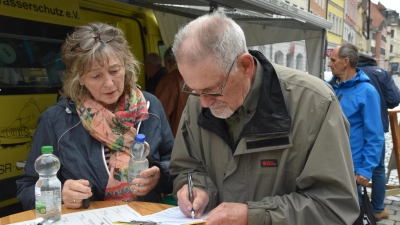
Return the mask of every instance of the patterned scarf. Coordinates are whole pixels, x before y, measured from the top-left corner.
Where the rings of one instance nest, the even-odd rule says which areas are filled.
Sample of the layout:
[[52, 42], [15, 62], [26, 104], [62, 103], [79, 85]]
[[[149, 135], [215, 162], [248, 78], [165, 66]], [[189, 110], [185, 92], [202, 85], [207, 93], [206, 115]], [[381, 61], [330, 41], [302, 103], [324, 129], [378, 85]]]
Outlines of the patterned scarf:
[[107, 186], [104, 200], [114, 200], [131, 201], [136, 200], [136, 196], [130, 190], [127, 177], [128, 173], [128, 168], [130, 156], [129, 147], [134, 142], [137, 132], [134, 126], [140, 122], [148, 119], [148, 112], [146, 102], [142, 92], [137, 87], [128, 93], [123, 94], [118, 101], [116, 112], [112, 112], [103, 107], [101, 104], [91, 98], [87, 98], [83, 103], [76, 106], [79, 115], [83, 125], [90, 135], [102, 143], [105, 147], [111, 150], [109, 165], [110, 174]]

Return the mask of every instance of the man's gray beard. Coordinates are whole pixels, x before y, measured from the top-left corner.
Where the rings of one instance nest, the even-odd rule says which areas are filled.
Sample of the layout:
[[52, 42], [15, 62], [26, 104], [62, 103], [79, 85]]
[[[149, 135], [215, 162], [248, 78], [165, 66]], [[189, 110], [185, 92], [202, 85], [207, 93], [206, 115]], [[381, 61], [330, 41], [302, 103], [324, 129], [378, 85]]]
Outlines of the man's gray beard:
[[209, 107], [212, 114], [216, 117], [221, 119], [225, 119], [233, 115], [234, 111], [230, 109], [230, 107], [225, 103], [218, 103], [216, 102]]

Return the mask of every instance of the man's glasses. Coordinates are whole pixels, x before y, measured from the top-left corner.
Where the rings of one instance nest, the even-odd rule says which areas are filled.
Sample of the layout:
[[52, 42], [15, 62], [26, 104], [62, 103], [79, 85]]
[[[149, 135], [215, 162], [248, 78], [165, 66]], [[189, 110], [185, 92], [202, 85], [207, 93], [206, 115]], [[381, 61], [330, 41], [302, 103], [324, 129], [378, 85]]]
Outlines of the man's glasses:
[[117, 34], [117, 30], [113, 29], [109, 29], [99, 34], [99, 35], [95, 37], [91, 37], [83, 40], [77, 44], [73, 47], [72, 47], [71, 51], [73, 51], [78, 48], [82, 51], [87, 51], [91, 50], [94, 45], [99, 41], [104, 42], [102, 43], [107, 43], [113, 40]]
[[230, 68], [227, 76], [219, 92], [204, 92], [198, 93], [196, 92], [192, 89], [185, 84], [187, 83], [184, 83], [182, 88], [182, 92], [187, 93], [194, 96], [198, 96], [198, 97], [202, 95], [204, 96], [213, 97], [218, 97], [222, 96], [222, 93], [224, 89], [230, 74], [232, 70], [233, 66], [238, 58], [240, 56], [236, 57], [232, 64]]

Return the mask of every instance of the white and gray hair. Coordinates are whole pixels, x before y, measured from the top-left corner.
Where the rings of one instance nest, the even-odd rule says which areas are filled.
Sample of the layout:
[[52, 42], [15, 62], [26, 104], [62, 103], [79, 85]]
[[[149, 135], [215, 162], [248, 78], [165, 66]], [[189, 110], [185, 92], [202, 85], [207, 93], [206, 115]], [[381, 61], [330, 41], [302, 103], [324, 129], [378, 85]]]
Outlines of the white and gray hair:
[[[219, 12], [214, 12], [214, 13], [204, 15], [192, 21], [188, 24], [180, 29], [178, 33], [176, 34], [172, 49], [177, 61], [179, 68], [179, 63], [186, 63], [195, 64], [202, 61], [208, 57], [212, 56], [216, 63], [216, 67], [220, 73], [228, 72], [234, 60], [240, 55], [248, 52], [244, 32], [238, 24], [224, 14]], [[236, 72], [237, 68], [235, 65], [231, 72]]]

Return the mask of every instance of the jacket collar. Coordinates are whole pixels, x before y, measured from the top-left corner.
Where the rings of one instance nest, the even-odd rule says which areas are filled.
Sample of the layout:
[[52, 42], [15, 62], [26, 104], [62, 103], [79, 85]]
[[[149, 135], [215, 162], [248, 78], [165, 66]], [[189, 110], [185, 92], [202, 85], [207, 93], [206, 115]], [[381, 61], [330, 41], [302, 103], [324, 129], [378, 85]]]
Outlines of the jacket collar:
[[[251, 119], [248, 124], [246, 124], [240, 135], [240, 138], [249, 135], [288, 135], [291, 128], [291, 119], [288, 113], [278, 77], [275, 70], [272, 65], [264, 55], [257, 51], [250, 50], [249, 53], [255, 57], [263, 68], [262, 86], [260, 91], [260, 95], [258, 99], [257, 108], [254, 115]], [[236, 149], [229, 137], [228, 130], [224, 119], [220, 119], [213, 116], [209, 108], [202, 108], [201, 112], [198, 117], [198, 125], [203, 128], [217, 135], [221, 138], [233, 149]]]
[[338, 78], [335, 76], [333, 76], [331, 81], [327, 82], [333, 86], [331, 87], [350, 87], [356, 85], [361, 82], [369, 82], [370, 80], [370, 79], [361, 69], [357, 68], [356, 69], [357, 74], [351, 79], [345, 81], [339, 84], [337, 82]]
[[72, 114], [70, 113], [77, 114], [76, 108], [76, 104], [70, 99], [67, 99], [63, 98], [59, 100], [56, 104], [56, 105], [61, 107], [64, 108], [65, 108], [66, 113], [70, 114]]

